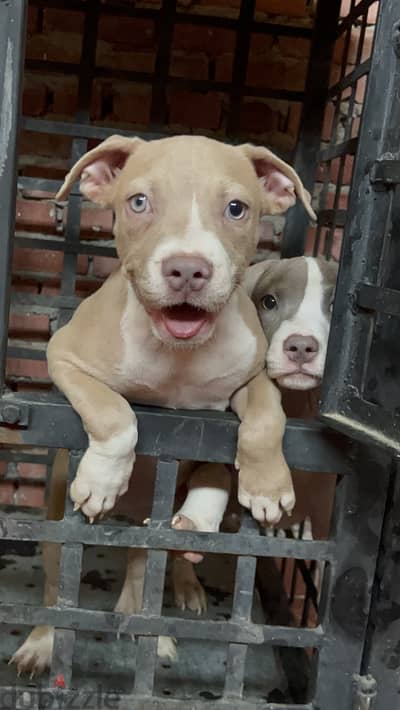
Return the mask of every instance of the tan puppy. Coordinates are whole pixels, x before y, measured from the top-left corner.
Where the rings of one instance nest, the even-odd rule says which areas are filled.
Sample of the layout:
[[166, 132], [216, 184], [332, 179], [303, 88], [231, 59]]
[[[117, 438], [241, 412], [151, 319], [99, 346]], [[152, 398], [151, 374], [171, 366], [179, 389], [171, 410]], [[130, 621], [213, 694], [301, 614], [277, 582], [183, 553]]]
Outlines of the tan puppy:
[[[254, 308], [240, 282], [256, 246], [259, 217], [285, 211], [298, 195], [313, 218], [309, 198], [295, 172], [266, 149], [248, 145], [234, 148], [204, 138], [184, 137], [148, 142], [114, 136], [86, 155], [72, 168], [57, 198], [63, 199], [75, 180], [81, 176], [81, 192], [89, 198], [114, 210], [116, 245], [122, 264], [97, 293], [81, 304], [70, 323], [54, 335], [48, 347], [49, 373], [82, 418], [90, 443], [71, 488], [72, 500], [91, 519], [112, 509], [120, 495], [126, 492], [135, 459], [136, 419], [126, 399], [171, 407], [226, 409], [230, 403], [240, 419], [237, 465], [239, 469], [239, 500], [261, 522], [278, 522], [283, 510], [291, 511], [294, 505], [293, 486], [281, 447], [285, 421], [278, 392], [263, 371], [266, 343]], [[218, 530], [229, 494], [225, 471], [214, 466], [214, 473], [222, 485], [216, 487], [206, 466], [197, 467], [189, 480], [189, 494], [174, 523], [204, 530]], [[13, 658], [19, 669], [42, 670], [50, 661], [53, 630], [37, 628]], [[132, 613], [140, 609], [142, 588], [136, 581], [143, 578], [143, 553], [131, 550], [125, 584], [116, 610]], [[160, 655], [172, 655], [171, 639], [160, 639]], [[193, 569], [186, 567], [180, 589], [188, 578], [193, 587]], [[209, 511], [210, 494], [215, 503]]]

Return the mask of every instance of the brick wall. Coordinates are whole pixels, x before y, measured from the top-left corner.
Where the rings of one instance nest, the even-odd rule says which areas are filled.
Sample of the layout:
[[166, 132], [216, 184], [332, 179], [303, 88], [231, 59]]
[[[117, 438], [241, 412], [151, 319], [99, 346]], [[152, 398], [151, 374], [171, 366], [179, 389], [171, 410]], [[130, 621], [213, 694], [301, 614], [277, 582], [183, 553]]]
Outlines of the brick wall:
[[[27, 47], [27, 66], [24, 85], [23, 110], [25, 116], [40, 119], [72, 121], [76, 110], [78, 85], [74, 67], [80, 60], [84, 16], [80, 12], [34, 7], [29, 7]], [[207, 79], [229, 83], [232, 79], [235, 33], [229, 29], [188, 24], [176, 25], [173, 35], [170, 75], [176, 77]], [[108, 17], [100, 18], [97, 48], [97, 66], [103, 69], [150, 73], [154, 70], [158, 42], [157, 29], [152, 19]], [[308, 39], [254, 34], [251, 38], [246, 85], [267, 89], [284, 88], [294, 92], [304, 88], [310, 44]], [[90, 119], [95, 125], [145, 131], [150, 119], [151, 87], [143, 83], [128, 81], [123, 77], [114, 80], [103, 76], [95, 79], [90, 100]], [[295, 149], [302, 107], [297, 102], [246, 97], [241, 108], [239, 127], [244, 140], [257, 140], [289, 156]], [[228, 100], [223, 91], [194, 92], [186, 88], [171, 86], [168, 91], [165, 129], [177, 132], [199, 132], [224, 139], [228, 112]], [[59, 294], [63, 252], [16, 246], [13, 259], [12, 288], [14, 293], [51, 296]], [[71, 138], [24, 130], [20, 139], [20, 175], [61, 180], [69, 166], [72, 142]], [[56, 224], [52, 193], [18, 189], [17, 234], [61, 236], [60, 224]], [[11, 343], [27, 342], [42, 350], [57, 324], [57, 311], [40, 306], [14, 305], [10, 318]], [[315, 3], [308, 0], [257, 0], [256, 19], [312, 27]], [[45, 360], [9, 359], [7, 365], [8, 384], [13, 390], [50, 387]], [[106, 257], [80, 255], [77, 260], [76, 296], [84, 297], [97, 289], [116, 264], [116, 260]], [[0, 461], [0, 502], [18, 502], [35, 505], [41, 502], [39, 485], [30, 490], [18, 484], [21, 467]], [[81, 232], [83, 238], [108, 241], [111, 237], [111, 214], [85, 202], [82, 209]], [[178, 7], [186, 12], [238, 17], [240, 0], [178, 0]], [[264, 221], [260, 234], [262, 247], [277, 248], [284, 220]], [[339, 79], [344, 47], [341, 39], [336, 45], [331, 81]], [[351, 71], [356, 60], [359, 28], [355, 27], [351, 39], [346, 71]], [[352, 168], [351, 159], [346, 163], [344, 185], [340, 198], [340, 206], [346, 208]], [[358, 130], [364, 87], [361, 79], [354, 107], [354, 131]], [[362, 59], [370, 54], [375, 18], [372, 8]], [[324, 123], [323, 140], [331, 136], [334, 107], [328, 105]], [[333, 201], [338, 165], [334, 160], [331, 167], [329, 200]], [[58, 74], [45, 69], [48, 62], [63, 62]], [[338, 257], [342, 232], [337, 229], [333, 254]], [[348, 108], [348, 98], [344, 93], [340, 111], [344, 117]], [[312, 248], [314, 230], [310, 228], [307, 246], [309, 252]], [[343, 0], [342, 15], [347, 14], [351, 0]], [[318, 207], [321, 188], [317, 183], [314, 199]], [[158, 7], [156, 0], [145, 0], [144, 7]], [[341, 120], [334, 128], [340, 141]], [[40, 62], [39, 69], [32, 70], [32, 62]], [[322, 171], [315, 178], [322, 181]]]

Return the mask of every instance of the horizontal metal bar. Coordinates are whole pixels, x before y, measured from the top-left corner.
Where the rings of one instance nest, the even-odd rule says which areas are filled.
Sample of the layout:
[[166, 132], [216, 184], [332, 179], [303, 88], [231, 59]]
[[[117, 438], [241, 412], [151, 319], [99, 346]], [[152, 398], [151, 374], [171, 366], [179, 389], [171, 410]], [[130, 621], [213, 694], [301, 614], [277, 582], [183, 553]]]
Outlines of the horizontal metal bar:
[[84, 254], [91, 255], [112, 257], [117, 258], [117, 253], [114, 246], [102, 244], [95, 240], [81, 240], [77, 243], [64, 240], [63, 238], [51, 237], [33, 234], [32, 235], [26, 234], [22, 235], [15, 233], [15, 246], [20, 248], [41, 249], [56, 251], [61, 251], [66, 254]]
[[[223, 463], [233, 463], [236, 457], [238, 420], [231, 412], [201, 411], [183, 411], [135, 405], [134, 410], [138, 420], [139, 437], [137, 452], [147, 455], [169, 457], [180, 460], [213, 461], [217, 460]], [[52, 448], [85, 449], [87, 445], [87, 437], [82, 427], [81, 420], [64, 398], [46, 394], [10, 393], [0, 399], [0, 404], [11, 404], [29, 410], [29, 427], [18, 432], [18, 442], [13, 437], [13, 432], [0, 426], [0, 443], [45, 446]], [[284, 450], [289, 466], [320, 473], [347, 473], [351, 471], [352, 442], [317, 422], [291, 419], [287, 424], [284, 440]]]
[[320, 162], [325, 162], [329, 161], [346, 154], [354, 155], [356, 151], [358, 142], [358, 138], [356, 137], [335, 145], [330, 146], [324, 150], [320, 151], [318, 158]]
[[55, 521], [22, 520], [17, 518], [5, 517], [0, 520], [0, 533], [4, 540], [27, 540], [78, 543], [111, 547], [132, 547], [142, 549], [195, 551], [219, 554], [248, 555], [260, 557], [285, 557], [309, 560], [314, 559], [332, 561], [334, 557], [335, 545], [334, 541], [303, 541], [259, 535], [238, 533], [212, 533], [177, 530], [169, 528], [152, 528], [106, 524], [89, 525], [81, 522], [80, 514], [76, 514], [71, 520]]
[[363, 76], [369, 73], [371, 66], [371, 57], [363, 62], [357, 65], [353, 71], [344, 77], [338, 82], [329, 89], [329, 97], [333, 97], [340, 93], [347, 88], [353, 85]]
[[370, 177], [371, 183], [386, 186], [392, 186], [400, 183], [400, 160], [396, 159], [381, 159], [374, 162], [370, 172]]
[[326, 209], [318, 211], [318, 224], [321, 226], [327, 226], [344, 227], [346, 222], [347, 211], [343, 209]]
[[37, 348], [27, 346], [9, 345], [7, 351], [7, 357], [21, 359], [26, 359], [40, 361], [46, 361], [46, 350], [44, 346], [42, 350]]
[[[182, 710], [184, 703], [187, 708], [190, 702], [190, 710], [257, 710], [258, 706], [262, 710], [313, 710], [313, 704], [279, 704], [251, 699], [251, 701], [237, 699], [235, 700], [222, 698], [211, 701], [174, 699], [166, 697], [159, 698], [155, 696], [149, 697], [134, 695], [123, 695], [119, 693], [108, 693], [108, 706], [114, 710]], [[9, 699], [15, 699], [15, 707], [27, 707], [27, 702], [31, 702], [28, 707], [36, 707], [32, 703], [42, 692], [47, 704], [51, 699], [55, 702], [51, 707], [58, 708], [87, 708], [94, 707], [93, 703], [97, 700], [97, 692], [82, 690], [69, 690], [57, 688], [48, 688], [44, 685], [40, 688], [8, 686], [1, 686], [1, 692], [9, 703]]]
[[379, 312], [398, 317], [400, 316], [400, 291], [363, 283], [356, 286], [356, 300], [357, 306], [363, 309], [375, 312]]
[[221, 621], [214, 621], [198, 619], [153, 616], [144, 614], [126, 615], [118, 613], [69, 607], [67, 609], [54, 607], [41, 608], [23, 604], [1, 604], [0, 609], [0, 623], [35, 626], [44, 624], [66, 629], [83, 630], [143, 636], [153, 636], [162, 635], [195, 640], [212, 640], [220, 642], [244, 643], [257, 645], [266, 644], [279, 647], [320, 648], [327, 640], [321, 627], [303, 629], [280, 626], [259, 625], [242, 619], [237, 622], [227, 620]]
[[19, 176], [18, 179], [17, 187], [19, 191], [30, 190], [39, 190], [55, 194], [61, 186], [62, 182], [61, 180], [43, 179], [45, 178], [35, 177]]
[[172, 133], [163, 132], [139, 131], [128, 131], [123, 129], [107, 128], [90, 124], [59, 121], [54, 121], [24, 117], [22, 120], [22, 129], [29, 131], [50, 134], [64, 135], [72, 137], [103, 140], [117, 132], [120, 135], [130, 137], [133, 135], [149, 140], [162, 138], [168, 135], [175, 135]]
[[11, 302], [12, 306], [21, 306], [32, 307], [37, 306], [42, 308], [46, 308], [50, 310], [60, 309], [67, 310], [75, 310], [83, 299], [77, 296], [48, 296], [41, 294], [32, 294], [21, 292], [11, 292]]

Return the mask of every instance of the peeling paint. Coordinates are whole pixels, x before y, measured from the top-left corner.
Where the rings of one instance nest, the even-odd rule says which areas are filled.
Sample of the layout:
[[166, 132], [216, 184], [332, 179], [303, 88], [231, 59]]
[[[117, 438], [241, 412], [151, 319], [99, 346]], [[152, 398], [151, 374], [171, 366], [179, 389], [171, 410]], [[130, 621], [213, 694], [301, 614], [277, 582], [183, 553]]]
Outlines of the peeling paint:
[[12, 89], [13, 67], [13, 48], [11, 40], [8, 39], [6, 54], [3, 88], [2, 92], [3, 96], [0, 119], [0, 178], [2, 177], [5, 167], [8, 155], [8, 150], [12, 126]]

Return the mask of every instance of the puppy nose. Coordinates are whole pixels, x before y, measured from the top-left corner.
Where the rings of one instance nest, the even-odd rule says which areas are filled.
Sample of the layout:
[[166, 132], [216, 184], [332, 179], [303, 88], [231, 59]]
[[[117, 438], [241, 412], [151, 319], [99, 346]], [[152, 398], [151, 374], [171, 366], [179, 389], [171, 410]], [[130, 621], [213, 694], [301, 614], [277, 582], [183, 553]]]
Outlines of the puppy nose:
[[286, 339], [283, 344], [283, 349], [289, 360], [301, 364], [313, 361], [317, 355], [319, 350], [319, 345], [317, 340], [312, 336], [304, 336], [296, 334], [293, 334]]
[[188, 288], [192, 291], [200, 291], [212, 275], [212, 265], [205, 259], [201, 257], [180, 255], [168, 258], [162, 262], [162, 274], [165, 278], [172, 289], [178, 291]]

